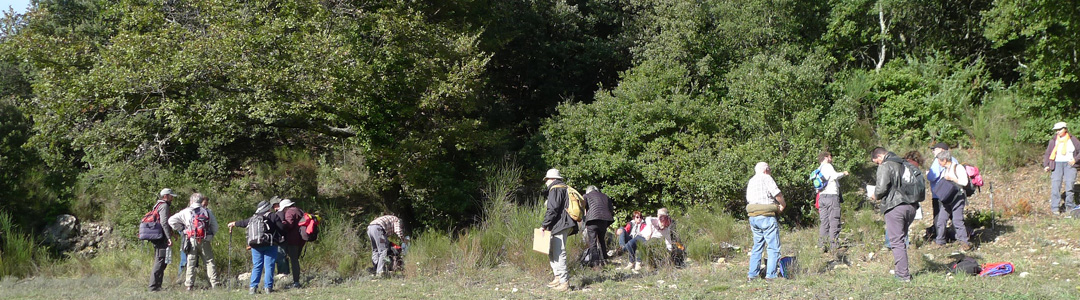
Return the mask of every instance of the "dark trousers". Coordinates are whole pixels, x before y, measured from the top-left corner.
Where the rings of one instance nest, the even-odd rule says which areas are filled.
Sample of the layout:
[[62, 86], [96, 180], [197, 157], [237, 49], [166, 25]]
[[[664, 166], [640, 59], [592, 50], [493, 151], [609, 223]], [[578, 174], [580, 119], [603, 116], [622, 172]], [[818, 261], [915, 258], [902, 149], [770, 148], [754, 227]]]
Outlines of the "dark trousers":
[[909, 204], [901, 204], [887, 211], [884, 215], [886, 230], [887, 235], [894, 259], [895, 276], [902, 279], [910, 279], [907, 251], [907, 246], [906, 242], [908, 234], [908, 228], [914, 219], [915, 213], [917, 206]]
[[586, 221], [587, 235], [586, 245], [590, 248], [595, 248], [600, 251], [595, 253], [600, 253], [600, 255], [603, 259], [607, 259], [607, 251], [606, 230], [613, 221], [596, 220]]
[[158, 290], [161, 288], [164, 272], [167, 266], [166, 261], [166, 257], [168, 249], [168, 240], [164, 238], [157, 240], [153, 240], [149, 241], [153, 244], [154, 259], [154, 263], [152, 267], [152, 275], [150, 279], [149, 290]]
[[839, 195], [835, 194], [820, 194], [819, 201], [820, 206], [819, 211], [819, 247], [833, 251], [837, 249], [838, 245], [837, 241], [840, 230], [840, 222], [841, 212]]
[[299, 258], [301, 254], [304, 244], [299, 245], [282, 245], [282, 247], [285, 251], [285, 255], [287, 256], [287, 260], [290, 266], [289, 270], [290, 270], [294, 284], [300, 284], [300, 271]]
[[951, 201], [941, 203], [941, 208], [940, 213], [935, 215], [935, 226], [936, 236], [935, 243], [942, 245], [946, 244], [945, 233], [948, 221], [951, 219], [955, 230], [955, 239], [963, 243], [968, 243], [968, 237], [966, 227], [964, 223], [964, 209], [966, 205], [966, 197], [959, 194]]

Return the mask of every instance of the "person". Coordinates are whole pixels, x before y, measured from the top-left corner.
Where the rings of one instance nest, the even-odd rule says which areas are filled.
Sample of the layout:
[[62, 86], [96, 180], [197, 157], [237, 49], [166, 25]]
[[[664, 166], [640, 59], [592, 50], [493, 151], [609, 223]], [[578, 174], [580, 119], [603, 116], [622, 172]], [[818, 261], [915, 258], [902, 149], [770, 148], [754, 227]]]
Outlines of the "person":
[[1074, 188], [1077, 172], [1075, 164], [1080, 158], [1080, 141], [1069, 133], [1065, 122], [1058, 122], [1052, 127], [1056, 134], [1049, 140], [1047, 148], [1043, 156], [1044, 171], [1051, 172], [1051, 188], [1050, 199], [1051, 205], [1050, 209], [1053, 214], [1060, 214], [1062, 193], [1065, 193], [1065, 211], [1076, 207], [1074, 200]]
[[608, 252], [608, 256], [614, 256], [619, 255], [623, 252], [629, 253], [629, 261], [625, 269], [634, 269], [635, 265], [638, 267], [635, 271], [640, 270], [640, 264], [635, 264], [638, 262], [636, 255], [636, 244], [644, 242], [644, 238], [641, 233], [645, 226], [643, 214], [639, 211], [633, 211], [631, 221], [627, 223], [624, 227], [620, 227], [616, 232], [617, 240], [619, 247]]
[[544, 178], [547, 197], [545, 215], [541, 225], [542, 229], [551, 233], [549, 253], [549, 262], [555, 278], [547, 285], [558, 291], [565, 291], [569, 289], [567, 265], [566, 244], [567, 237], [578, 232], [577, 222], [572, 219], [566, 211], [569, 199], [568, 188], [558, 170], [553, 168], [548, 170]]
[[388, 238], [392, 232], [402, 241], [403, 246], [407, 246], [410, 240], [403, 230], [402, 221], [398, 217], [391, 215], [383, 215], [370, 222], [368, 227], [367, 232], [372, 249], [372, 257], [371, 255], [375, 277], [383, 277], [386, 273], [387, 267], [386, 263], [390, 245]]
[[[944, 170], [936, 161], [936, 156], [943, 151], [951, 150], [947, 144], [943, 142], [939, 142], [929, 147], [933, 153], [931, 157], [934, 162], [931, 162], [930, 167], [926, 175], [926, 177], [931, 187], [935, 187], [941, 179], [941, 174]], [[935, 221], [941, 210], [941, 202], [940, 197], [936, 194], [933, 189], [931, 189], [932, 201], [932, 210]], [[960, 164], [954, 157], [951, 163]]]
[[282, 199], [279, 204], [279, 211], [277, 212], [282, 224], [281, 228], [284, 236], [284, 244], [282, 245], [287, 259], [292, 277], [292, 288], [300, 288], [300, 269], [299, 258], [306, 242], [300, 237], [299, 224], [304, 214], [302, 210], [295, 206], [295, 203], [290, 199]]
[[[215, 267], [212, 246], [213, 237], [218, 230], [218, 224], [215, 215], [201, 205], [206, 196], [196, 192], [190, 196], [190, 205], [169, 218], [169, 225], [176, 231], [187, 231], [181, 247], [187, 251], [187, 259], [192, 266], [187, 268], [184, 285], [188, 291], [193, 289], [195, 273], [194, 268], [197, 259], [201, 259], [207, 270], [207, 274], [212, 288], [216, 288], [220, 283]], [[196, 220], [206, 220], [201, 222], [206, 222], [203, 226], [204, 238], [199, 238], [195, 232], [200, 226], [196, 226]]]
[[598, 260], [590, 263], [594, 265], [604, 265], [607, 251], [606, 231], [608, 227], [614, 222], [613, 213], [613, 206], [610, 198], [595, 186], [590, 185], [586, 189], [586, 194], [582, 196], [586, 199], [586, 213], [585, 217], [586, 233], [587, 238], [586, 241], [587, 248], [586, 253], [590, 253], [594, 254], [592, 258]]
[[915, 213], [919, 206], [920, 198], [915, 195], [908, 195], [901, 191], [901, 184], [906, 172], [919, 172], [915, 170], [909, 170], [903, 165], [903, 161], [893, 153], [879, 146], [871, 151], [871, 161], [878, 165], [876, 173], [876, 185], [871, 200], [876, 201], [881, 200], [881, 210], [884, 216], [887, 235], [894, 259], [895, 278], [903, 282], [909, 282], [912, 277], [909, 271], [906, 242], [910, 224], [914, 221]]
[[771, 281], [775, 279], [778, 273], [777, 264], [780, 253], [779, 225], [775, 216], [784, 210], [786, 203], [782, 194], [771, 175], [771, 170], [766, 162], [759, 162], [754, 167], [755, 175], [748, 181], [746, 190], [747, 210], [754, 243], [751, 252], [748, 273], [748, 281], [752, 281], [759, 275], [763, 249], [767, 243], [766, 281]]
[[956, 162], [948, 149], [937, 153], [935, 163], [943, 168], [939, 176], [938, 186], [934, 186], [933, 190], [937, 192], [941, 206], [941, 213], [935, 216], [936, 237], [934, 242], [939, 246], [945, 246], [945, 232], [948, 221], [952, 220], [955, 231], [955, 236], [961, 245], [961, 250], [968, 251], [972, 249], [964, 222], [964, 208], [966, 204], [966, 195], [961, 188], [970, 184], [965, 168]]
[[157, 214], [158, 220], [165, 234], [163, 238], [155, 240], [150, 240], [154, 250], [154, 262], [152, 268], [152, 273], [148, 289], [151, 291], [160, 291], [165, 269], [167, 267], [170, 248], [172, 244], [170, 228], [168, 224], [169, 216], [169, 206], [176, 195], [171, 188], [164, 188], [159, 193], [159, 198], [156, 202], [152, 211]]
[[[187, 265], [187, 253], [181, 248], [180, 255], [180, 262], [178, 267], [177, 280], [178, 282], [183, 280], [183, 276], [185, 269]], [[208, 198], [204, 198], [201, 204], [206, 209], [210, 211]], [[183, 232], [179, 232], [180, 238], [185, 238]], [[197, 268], [197, 264], [195, 267]]]
[[844, 176], [849, 175], [847, 171], [841, 173], [836, 171], [832, 165], [833, 159], [831, 153], [827, 151], [822, 151], [818, 157], [820, 174], [826, 179], [826, 185], [819, 194], [819, 233], [820, 237], [818, 246], [825, 252], [834, 252], [838, 247], [838, 239], [840, 231], [840, 220], [841, 214], [839, 184], [838, 180]]
[[[274, 281], [274, 266], [278, 256], [278, 246], [280, 241], [281, 233], [280, 225], [282, 224], [277, 214], [272, 211], [273, 205], [266, 201], [261, 201], [257, 204], [255, 212], [250, 218], [231, 222], [227, 224], [231, 233], [233, 227], [247, 228], [257, 217], [265, 224], [267, 224], [266, 231], [271, 237], [270, 241], [247, 245], [251, 252], [253, 266], [250, 275], [249, 294], [255, 294], [260, 282], [260, 274], [262, 274], [265, 293], [269, 294], [273, 291]], [[259, 237], [247, 236], [248, 241], [256, 240]]]

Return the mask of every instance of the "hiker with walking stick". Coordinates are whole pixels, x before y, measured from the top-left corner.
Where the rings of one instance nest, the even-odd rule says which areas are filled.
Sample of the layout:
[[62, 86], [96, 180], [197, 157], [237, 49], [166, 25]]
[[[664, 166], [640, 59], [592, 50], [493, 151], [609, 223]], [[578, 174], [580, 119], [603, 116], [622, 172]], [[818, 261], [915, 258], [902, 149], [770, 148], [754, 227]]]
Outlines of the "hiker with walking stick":
[[233, 227], [247, 228], [247, 244], [251, 251], [252, 261], [251, 280], [249, 286], [249, 294], [256, 294], [260, 279], [260, 272], [263, 276], [264, 292], [269, 293], [273, 292], [274, 278], [274, 268], [278, 255], [278, 245], [283, 241], [281, 233], [281, 221], [279, 215], [274, 213], [272, 206], [268, 201], [260, 201], [256, 207], [256, 211], [250, 218], [227, 223], [231, 233]]

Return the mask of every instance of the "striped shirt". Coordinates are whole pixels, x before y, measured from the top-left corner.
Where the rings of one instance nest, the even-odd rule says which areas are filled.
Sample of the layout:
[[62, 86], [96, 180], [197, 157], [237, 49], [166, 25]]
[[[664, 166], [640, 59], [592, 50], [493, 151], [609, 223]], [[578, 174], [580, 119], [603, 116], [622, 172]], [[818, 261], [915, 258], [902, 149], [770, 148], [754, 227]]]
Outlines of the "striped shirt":
[[404, 239], [404, 232], [402, 228], [401, 222], [399, 218], [395, 216], [391, 215], [385, 215], [375, 219], [368, 225], [378, 225], [384, 228], [388, 233], [394, 233], [400, 238]]

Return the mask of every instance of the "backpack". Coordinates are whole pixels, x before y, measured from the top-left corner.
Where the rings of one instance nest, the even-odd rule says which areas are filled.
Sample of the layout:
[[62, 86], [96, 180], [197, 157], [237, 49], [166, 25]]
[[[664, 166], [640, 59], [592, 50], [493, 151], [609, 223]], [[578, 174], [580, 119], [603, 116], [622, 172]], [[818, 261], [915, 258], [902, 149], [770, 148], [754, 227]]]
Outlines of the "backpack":
[[581, 222], [585, 211], [584, 207], [586, 202], [582, 195], [575, 189], [567, 185], [556, 185], [551, 188], [557, 188], [566, 187], [569, 197], [567, 205], [566, 211], [571, 218], [576, 222]]
[[206, 209], [202, 207], [197, 207], [192, 210], [192, 219], [190, 224], [184, 234], [190, 239], [192, 239], [196, 242], [201, 242], [209, 232], [208, 224], [209, 222], [209, 215]]
[[982, 270], [979, 264], [974, 258], [965, 256], [957, 261], [950, 265], [951, 271], [955, 274], [961, 274], [972, 275], [972, 276], [980, 274]]
[[984, 185], [984, 182], [982, 178], [978, 168], [972, 165], [964, 164], [963, 166], [968, 175], [969, 183], [964, 189], [965, 195], [970, 197], [975, 193], [977, 189]]
[[321, 223], [321, 219], [318, 215], [314, 215], [305, 212], [300, 222], [298, 223], [300, 232], [301, 239], [305, 241], [312, 242], [317, 241], [319, 232], [319, 227], [317, 226]]
[[786, 256], [779, 258], [777, 264], [779, 276], [788, 279], [792, 279], [795, 267], [796, 267], [796, 261], [795, 257], [789, 256]]
[[904, 203], [916, 203], [924, 201], [926, 189], [925, 183], [926, 181], [924, 175], [920, 169], [906, 160], [894, 156], [885, 160], [899, 163], [902, 167], [900, 185], [898, 191], [906, 197]]
[[164, 230], [160, 223], [160, 216], [157, 212], [159, 207], [163, 202], [158, 202], [152, 209], [152, 210], [146, 213], [142, 219], [138, 227], [138, 240], [157, 240], [165, 238]]
[[266, 216], [257, 214], [250, 217], [247, 227], [247, 244], [252, 247], [262, 247], [277, 244], [280, 242], [274, 235], [270, 227], [270, 222]]
[[809, 179], [812, 183], [814, 188], [819, 192], [825, 188], [828, 182], [822, 174], [820, 168], [813, 170]]
[[984, 277], [992, 277], [1006, 275], [1012, 273], [1014, 270], [1014, 266], [1009, 262], [1000, 262], [996, 263], [990, 263], [982, 265], [982, 271], [977, 275]]

